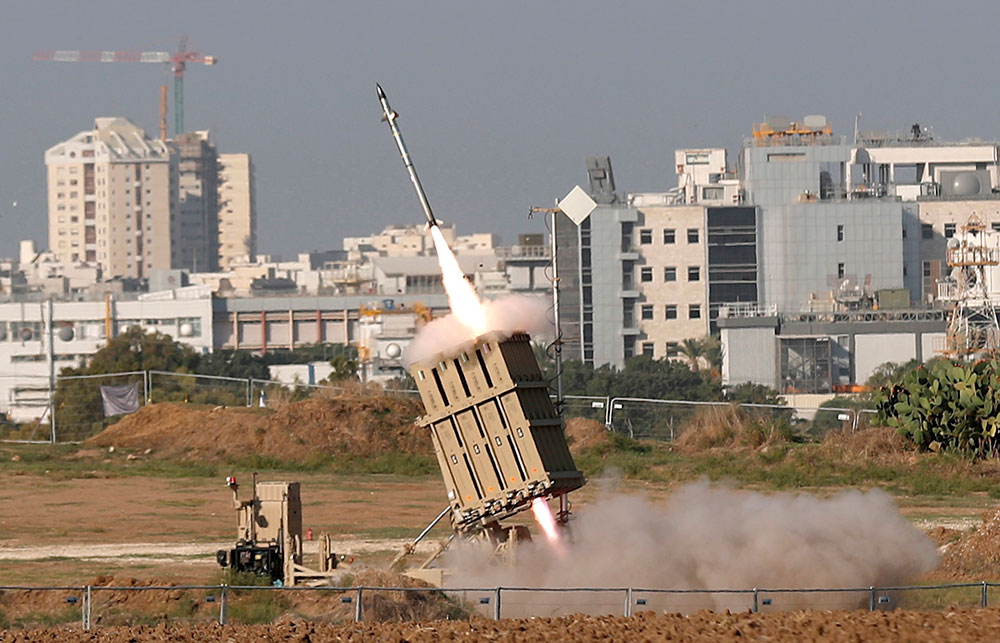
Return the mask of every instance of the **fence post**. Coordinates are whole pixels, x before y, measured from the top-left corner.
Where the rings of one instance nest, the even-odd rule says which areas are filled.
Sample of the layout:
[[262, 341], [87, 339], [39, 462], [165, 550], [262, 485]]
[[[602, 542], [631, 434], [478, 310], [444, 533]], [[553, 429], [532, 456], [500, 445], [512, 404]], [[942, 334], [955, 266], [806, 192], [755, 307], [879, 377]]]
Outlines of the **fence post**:
[[85, 586], [83, 594], [81, 598], [81, 611], [82, 629], [85, 631], [89, 631], [91, 627], [91, 586]]
[[224, 582], [220, 587], [220, 596], [219, 619], [219, 625], [226, 625], [227, 621], [227, 610], [228, 588]]
[[625, 608], [624, 615], [627, 617], [631, 617], [632, 615], [633, 595], [633, 591], [631, 587], [626, 589]]
[[363, 619], [363, 607], [362, 603], [363, 597], [363, 587], [358, 587], [357, 590], [356, 602], [355, 611], [355, 622], [361, 622]]
[[985, 609], [988, 605], [988, 584], [987, 580], [982, 582], [981, 599], [981, 607]]
[[752, 605], [752, 612], [757, 614], [759, 610], [758, 593], [758, 588], [754, 587], [752, 591], [753, 592]]
[[253, 392], [253, 378], [248, 378], [246, 388], [246, 405], [248, 408], [252, 406]]
[[869, 606], [869, 611], [875, 611], [876, 600], [875, 591], [875, 587], [870, 585]]
[[501, 620], [501, 590], [502, 588], [498, 586], [495, 590], [494, 601], [494, 620]]
[[611, 407], [611, 396], [605, 396], [605, 427], [610, 430], [612, 426]]

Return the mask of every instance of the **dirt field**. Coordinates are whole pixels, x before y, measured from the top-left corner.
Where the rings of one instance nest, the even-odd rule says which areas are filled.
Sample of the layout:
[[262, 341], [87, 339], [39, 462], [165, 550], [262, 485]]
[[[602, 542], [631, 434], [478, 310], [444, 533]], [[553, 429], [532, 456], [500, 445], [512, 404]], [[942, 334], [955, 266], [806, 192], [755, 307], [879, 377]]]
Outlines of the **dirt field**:
[[[420, 411], [411, 401], [313, 399], [272, 409], [219, 409], [169, 404], [147, 407], [61, 459], [5, 469], [6, 455], [0, 465], [0, 584], [144, 585], [215, 584], [222, 580], [213, 552], [232, 543], [236, 522], [223, 476], [234, 473], [249, 490], [249, 473], [224, 463], [249, 452], [283, 462], [299, 462], [334, 452], [367, 459], [390, 452], [427, 455], [430, 446], [409, 421]], [[1000, 625], [997, 610], [944, 610], [948, 605], [975, 606], [977, 588], [904, 605], [936, 608], [935, 612], [796, 612], [749, 615], [641, 615], [632, 619], [582, 616], [567, 618], [469, 622], [448, 603], [410, 604], [405, 596], [366, 607], [366, 616], [388, 620], [418, 618], [421, 623], [333, 625], [353, 620], [353, 607], [340, 601], [336, 593], [246, 604], [232, 622], [270, 622], [274, 625], [220, 627], [209, 622], [217, 618], [218, 604], [192, 592], [168, 591], [169, 597], [134, 593], [95, 601], [95, 631], [85, 635], [72, 625], [0, 632], [0, 641], [260, 640], [291, 641], [376, 640], [629, 640], [941, 640], [976, 640]], [[294, 479], [302, 482], [304, 528], [332, 533], [337, 551], [358, 558], [346, 582], [379, 569], [444, 506], [443, 485], [438, 475], [353, 475], [296, 471], [263, 474], [262, 479]], [[995, 499], [978, 492], [964, 497], [897, 496], [903, 514], [933, 537], [943, 551], [942, 565], [922, 582], [1000, 580], [1000, 556], [995, 545], [1000, 535], [1000, 518]], [[0, 597], [0, 617], [19, 627], [78, 622], [80, 606], [55, 593], [44, 597], [9, 592]], [[672, 483], [594, 481], [573, 495], [574, 510], [583, 510], [609, 483], [624, 492], [644, 494], [655, 502], [671, 493]], [[608, 434], [599, 423], [575, 419], [566, 426], [573, 452], [609, 443]], [[874, 460], [901, 457], [894, 441], [858, 444], [859, 456]], [[211, 475], [171, 468], [174, 462], [211, 463]], [[441, 525], [420, 550], [428, 551], [449, 531]], [[118, 628], [123, 623], [161, 623], [150, 627]], [[455, 622], [427, 620], [446, 616], [457, 618]], [[307, 561], [316, 544], [306, 542]], [[836, 490], [820, 488], [809, 492], [830, 493]], [[151, 465], [162, 461], [163, 472]]]
[[581, 616], [495, 621], [427, 621], [416, 623], [388, 623], [333, 625], [302, 622], [285, 622], [274, 625], [242, 626], [199, 625], [193, 626], [155, 626], [99, 629], [88, 633], [69, 628], [51, 628], [21, 632], [12, 631], [0, 632], [0, 642], [67, 642], [80, 641], [113, 643], [139, 641], [175, 641], [179, 642], [278, 641], [318, 643], [352, 641], [393, 641], [418, 643], [437, 641], [680, 641], [711, 642], [736, 640], [759, 641], [828, 641], [833, 642], [880, 641], [920, 641], [959, 642], [995, 640], [1000, 627], [1000, 609], [952, 610], [941, 612], [795, 612], [771, 614], [714, 614], [701, 612], [690, 616], [642, 614], [630, 618]]

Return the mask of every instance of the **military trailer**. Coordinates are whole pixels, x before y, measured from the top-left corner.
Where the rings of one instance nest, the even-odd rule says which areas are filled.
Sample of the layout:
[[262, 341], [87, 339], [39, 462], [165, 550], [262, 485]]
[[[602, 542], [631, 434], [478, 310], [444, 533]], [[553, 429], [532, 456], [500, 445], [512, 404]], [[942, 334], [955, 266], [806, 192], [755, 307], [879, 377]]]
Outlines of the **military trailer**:
[[446, 487], [452, 524], [456, 530], [466, 533], [495, 528], [500, 520], [527, 509], [535, 498], [560, 498], [563, 506], [559, 519], [566, 520], [565, 494], [582, 486], [586, 480], [575, 465], [566, 442], [562, 418], [556, 411], [527, 334], [517, 333], [504, 340], [494, 334], [482, 335], [475, 343], [450, 355], [410, 366], [426, 412], [417, 423], [429, 430]]
[[299, 483], [286, 481], [258, 482], [254, 473], [252, 498], [240, 501], [236, 477], [228, 477], [226, 482], [233, 494], [233, 507], [237, 513], [237, 540], [233, 549], [217, 551], [217, 563], [238, 572], [252, 572], [288, 586], [311, 582], [322, 582], [336, 575], [335, 569], [344, 557], [339, 557], [332, 551], [331, 540], [327, 533], [319, 536], [318, 570], [303, 566], [302, 529], [302, 512]]

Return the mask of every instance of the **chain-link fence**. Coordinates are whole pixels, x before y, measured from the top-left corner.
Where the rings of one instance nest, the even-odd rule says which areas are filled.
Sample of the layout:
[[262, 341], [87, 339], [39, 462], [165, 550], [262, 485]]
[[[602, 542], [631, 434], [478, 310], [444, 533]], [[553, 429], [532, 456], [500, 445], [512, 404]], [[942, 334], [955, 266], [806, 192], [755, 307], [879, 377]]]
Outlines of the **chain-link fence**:
[[28, 627], [78, 623], [86, 630], [102, 626], [154, 624], [158, 622], [183, 623], [271, 623], [293, 612], [300, 619], [327, 622], [394, 622], [442, 619], [547, 617], [575, 613], [631, 616], [639, 612], [691, 613], [701, 610], [760, 613], [806, 609], [823, 610], [862, 610], [986, 608], [999, 598], [1000, 583], [983, 582], [891, 587], [817, 588], [676, 589], [616, 587], [495, 587], [459, 588], [336, 586], [304, 587], [205, 585], [154, 586], [0, 586], [0, 595], [7, 627]]
[[[51, 436], [54, 441], [66, 442], [82, 440], [99, 432], [120, 418], [103, 416], [100, 385], [136, 385], [143, 404], [155, 402], [182, 402], [223, 406], [272, 406], [305, 399], [321, 391], [331, 395], [362, 394], [366, 391], [409, 397], [418, 397], [418, 391], [405, 389], [384, 390], [374, 384], [365, 389], [355, 381], [341, 386], [312, 384], [151, 370], [101, 375], [59, 376], [57, 381], [55, 422], [51, 425]], [[726, 421], [726, 413], [740, 412], [740, 421], [768, 423], [817, 438], [834, 429], [858, 429], [868, 426], [875, 416], [874, 409], [796, 407], [762, 404], [737, 404], [728, 402], [566, 395], [560, 405], [565, 418], [589, 418], [623, 435], [638, 439], [676, 440], [683, 431], [697, 423]], [[41, 420], [31, 435], [32, 439], [50, 437]], [[18, 434], [10, 437], [25, 438], [23, 427]]]
[[197, 374], [192, 374], [150, 370], [148, 382], [149, 400], [153, 402], [181, 402], [227, 406], [249, 406], [251, 402], [249, 379]]
[[54, 403], [55, 411], [52, 439], [64, 442], [80, 441], [98, 433], [121, 418], [116, 416], [106, 417], [101, 392], [101, 386], [124, 387], [134, 386], [139, 403], [144, 404], [148, 402], [148, 384], [150, 371], [133, 371], [120, 373], [93, 375], [57, 376]]
[[834, 429], [858, 429], [868, 424], [876, 412], [872, 409], [824, 407], [793, 407], [781, 405], [721, 402], [615, 397], [609, 399], [606, 424], [609, 429], [636, 439], [676, 440], [685, 429], [700, 423], [738, 422], [778, 425], [790, 431], [819, 438]]

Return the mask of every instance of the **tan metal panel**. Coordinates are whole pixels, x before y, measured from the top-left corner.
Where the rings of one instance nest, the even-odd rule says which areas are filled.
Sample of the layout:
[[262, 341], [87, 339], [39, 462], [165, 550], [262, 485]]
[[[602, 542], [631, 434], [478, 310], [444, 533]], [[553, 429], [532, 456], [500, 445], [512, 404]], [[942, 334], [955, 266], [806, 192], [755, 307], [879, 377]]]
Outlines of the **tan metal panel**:
[[584, 483], [583, 475], [575, 467], [566, 442], [561, 419], [556, 413], [527, 335], [517, 334], [503, 341], [495, 337], [484, 337], [471, 349], [431, 363], [414, 364], [411, 369], [427, 413], [417, 423], [430, 428], [453, 512], [453, 523], [460, 529], [472, 529], [487, 522], [500, 519], [526, 509], [533, 497], [549, 497], [576, 489]]

